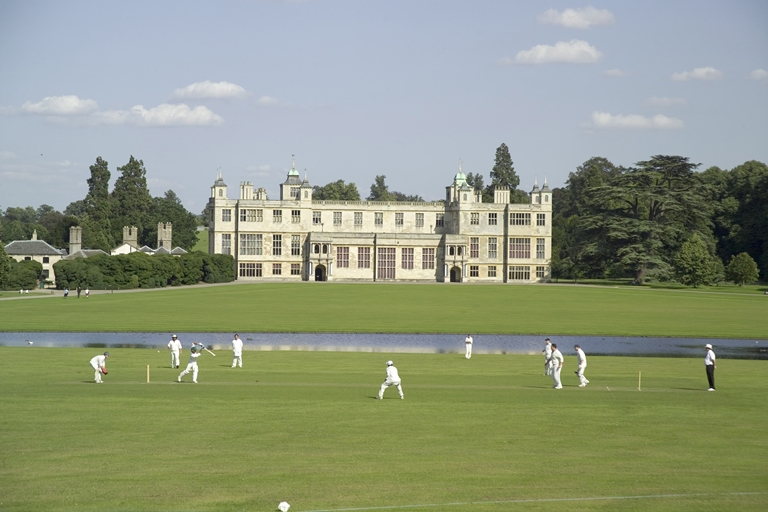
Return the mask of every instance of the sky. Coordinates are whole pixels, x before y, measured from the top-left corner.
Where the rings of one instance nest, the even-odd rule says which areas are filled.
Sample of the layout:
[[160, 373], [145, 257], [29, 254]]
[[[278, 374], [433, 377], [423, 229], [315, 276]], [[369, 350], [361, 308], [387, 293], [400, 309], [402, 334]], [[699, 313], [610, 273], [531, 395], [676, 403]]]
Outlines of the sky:
[[546, 179], [550, 187], [563, 186], [569, 174], [591, 157], [600, 156], [625, 167], [658, 154], [686, 156], [695, 163], [729, 169], [749, 160], [768, 162], [768, 3], [764, 0], [671, 0], [568, 2], [411, 0], [199, 1], [128, 2], [0, 0], [0, 207], [50, 205], [59, 210], [86, 196], [89, 168], [99, 156], [108, 161], [113, 183], [131, 156], [144, 161], [151, 195], [160, 196], [172, 189], [192, 213], [203, 211], [218, 171], [236, 198], [239, 183], [248, 180], [274, 198], [292, 163], [315, 186], [341, 179], [355, 183], [365, 199], [376, 176], [384, 174], [390, 189], [440, 200], [461, 164], [463, 172], [482, 173], [488, 184], [497, 146], [507, 143], [523, 191]]

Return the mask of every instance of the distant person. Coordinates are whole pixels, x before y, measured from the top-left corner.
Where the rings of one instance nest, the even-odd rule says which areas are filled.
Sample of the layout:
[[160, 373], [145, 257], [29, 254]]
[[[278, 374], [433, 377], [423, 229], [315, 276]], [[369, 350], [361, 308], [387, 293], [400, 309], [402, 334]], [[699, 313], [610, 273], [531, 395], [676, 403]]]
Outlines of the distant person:
[[709, 386], [708, 391], [715, 391], [715, 380], [716, 358], [713, 348], [711, 344], [706, 344], [705, 346], [706, 352], [705, 359], [704, 359], [707, 377]]
[[561, 353], [557, 348], [557, 344], [551, 344], [552, 350], [551, 362], [552, 360], [551, 376], [554, 382], [553, 389], [562, 389], [562, 385], [560, 377], [564, 359]]
[[180, 356], [182, 351], [182, 347], [181, 343], [178, 339], [177, 335], [174, 334], [171, 341], [167, 345], [170, 351], [171, 357], [171, 364], [172, 368], [179, 368], [180, 364]]
[[552, 363], [551, 359], [552, 353], [552, 345], [550, 339], [546, 337], [545, 344], [545, 348], [540, 352], [545, 355], [545, 364], [544, 362], [545, 371], [544, 375], [548, 377], [551, 373]]
[[389, 360], [386, 364], [387, 365], [385, 381], [382, 384], [377, 398], [380, 400], [383, 399], [383, 395], [386, 388], [390, 386], [395, 385], [397, 388], [400, 398], [400, 399], [404, 399], [404, 396], [401, 385], [401, 380], [399, 376], [397, 368], [394, 366], [393, 361]]
[[177, 381], [181, 382], [183, 376], [191, 372], [193, 373], [193, 383], [197, 383], [198, 369], [198, 364], [197, 360], [200, 356], [204, 347], [201, 343], [194, 342], [190, 350], [190, 357], [186, 369], [179, 374]]
[[575, 372], [578, 377], [580, 381], [579, 387], [585, 387], [589, 382], [584, 375], [584, 371], [587, 365], [586, 357], [585, 354], [578, 344], [574, 346], [576, 353], [578, 365], [578, 370]]
[[238, 363], [240, 368], [242, 368], [242, 357], [243, 343], [238, 334], [235, 334], [232, 343], [233, 357], [232, 368], [235, 368]]
[[472, 354], [472, 350], [473, 340], [472, 336], [469, 333], [465, 339], [465, 348], [466, 352], [465, 355], [466, 359], [470, 359]]
[[95, 356], [90, 360], [90, 364], [94, 371], [94, 377], [95, 383], [102, 383], [102, 374], [106, 372], [106, 359], [110, 356], [109, 352], [104, 352], [103, 354]]
[[85, 290], [85, 294], [86, 298], [89, 298], [90, 291], [89, 288], [86, 288]]
[[65, 288], [64, 293], [64, 297], [65, 299], [68, 298], [69, 293], [69, 289], [67, 288]]
[[19, 293], [22, 294], [23, 294], [23, 291], [25, 290], [21, 289], [20, 289]]
[[76, 289], [77, 294], [77, 298], [79, 299], [81, 294], [81, 288], [79, 285]]

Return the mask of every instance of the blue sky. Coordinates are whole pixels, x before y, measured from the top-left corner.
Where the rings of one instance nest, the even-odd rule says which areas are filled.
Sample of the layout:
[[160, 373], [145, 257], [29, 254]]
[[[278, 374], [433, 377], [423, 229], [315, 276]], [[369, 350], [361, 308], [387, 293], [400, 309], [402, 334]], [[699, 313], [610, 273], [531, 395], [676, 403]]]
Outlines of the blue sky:
[[296, 167], [316, 186], [340, 179], [355, 183], [365, 198], [376, 175], [385, 174], [390, 189], [440, 200], [462, 160], [464, 172], [482, 173], [488, 183], [496, 148], [506, 142], [525, 191], [546, 177], [551, 187], [562, 186], [569, 173], [590, 157], [601, 156], [625, 167], [656, 154], [684, 155], [699, 164], [729, 169], [748, 160], [768, 161], [768, 1], [606, 1], [602, 2], [400, 1], [52, 2], [4, 0], [0, 10], [0, 207], [49, 204], [60, 210], [86, 195], [89, 167], [99, 155], [108, 161], [114, 178], [131, 155], [144, 161], [153, 196], [172, 188], [194, 214], [202, 211], [219, 167], [233, 197], [241, 180], [264, 186], [274, 199], [295, 154]]

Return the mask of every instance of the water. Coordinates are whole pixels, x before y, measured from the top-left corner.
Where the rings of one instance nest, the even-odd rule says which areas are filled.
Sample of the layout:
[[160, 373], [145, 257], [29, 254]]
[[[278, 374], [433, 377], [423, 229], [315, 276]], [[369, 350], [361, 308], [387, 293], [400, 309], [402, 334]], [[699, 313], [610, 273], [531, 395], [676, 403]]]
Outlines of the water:
[[[544, 346], [544, 337], [549, 336], [564, 354], [574, 354], [573, 345], [578, 344], [590, 355], [688, 357], [703, 357], [705, 344], [711, 342], [719, 358], [751, 359], [768, 359], [768, 340], [625, 337], [530, 335], [474, 335], [473, 354], [539, 354]], [[240, 332], [246, 350], [300, 350], [447, 353], [464, 353], [464, 334], [359, 334], [337, 333], [254, 333]], [[172, 333], [68, 333], [0, 332], [0, 346], [84, 347], [103, 348], [137, 348], [166, 349]], [[234, 333], [177, 333], [184, 347], [188, 348], [194, 340], [214, 349], [228, 350]]]

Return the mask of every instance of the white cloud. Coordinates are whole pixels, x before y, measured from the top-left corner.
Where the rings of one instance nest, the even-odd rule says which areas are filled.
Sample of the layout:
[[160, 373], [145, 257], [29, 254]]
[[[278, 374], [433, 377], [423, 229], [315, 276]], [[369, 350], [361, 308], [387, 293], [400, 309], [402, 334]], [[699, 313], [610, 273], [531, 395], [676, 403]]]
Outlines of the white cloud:
[[591, 126], [595, 128], [612, 129], [678, 129], [683, 127], [683, 122], [678, 119], [669, 117], [659, 114], [649, 118], [641, 115], [632, 114], [628, 115], [619, 114], [615, 115], [605, 112], [599, 112], [595, 111], [592, 115], [592, 122]]
[[608, 70], [606, 70], [603, 74], [607, 76], [618, 77], [625, 77], [630, 75], [630, 73], [626, 71], [616, 68]]
[[687, 104], [686, 100], [682, 98], [655, 97], [648, 98], [646, 101], [647, 105], [666, 107], [668, 106], [683, 105]]
[[554, 9], [549, 9], [537, 17], [540, 23], [557, 25], [569, 28], [586, 29], [592, 26], [607, 25], [613, 24], [615, 21], [614, 15], [609, 11], [605, 9], [597, 9], [591, 5], [584, 8], [566, 9], [561, 12]]
[[568, 42], [561, 41], [553, 45], [538, 45], [528, 50], [518, 52], [514, 60], [508, 58], [502, 59], [501, 63], [506, 64], [516, 63], [517, 64], [538, 64], [557, 63], [590, 64], [597, 62], [602, 57], [602, 53], [585, 41], [575, 39]]
[[671, 78], [675, 81], [704, 80], [712, 81], [713, 80], [718, 80], [722, 78], [723, 74], [722, 72], [712, 67], [705, 67], [701, 68], [696, 68], [692, 71], [686, 71], [678, 73], [674, 73]]
[[755, 69], [748, 75], [748, 79], [758, 81], [768, 81], [768, 71], [761, 69]]
[[271, 166], [267, 164], [262, 165], [250, 165], [245, 168], [246, 171], [249, 171], [249, 174], [256, 177], [265, 178], [270, 176], [271, 170]]
[[219, 125], [223, 123], [223, 119], [205, 106], [199, 106], [192, 108], [185, 104], [164, 104], [148, 109], [141, 105], [137, 105], [128, 110], [100, 111], [89, 117], [97, 124], [130, 124], [142, 126], [204, 126]]
[[279, 104], [280, 102], [278, 99], [270, 96], [261, 96], [257, 101], [258, 104], [264, 106], [275, 106]]
[[8, 160], [17, 158], [17, 157], [13, 152], [9, 151], [0, 151], [0, 160]]
[[215, 98], [219, 99], [224, 98], [244, 98], [248, 93], [244, 88], [236, 84], [228, 82], [213, 82], [206, 80], [207, 81], [193, 83], [183, 88], [177, 88], [174, 92], [174, 96], [178, 98], [191, 98], [198, 99]]
[[81, 99], [75, 95], [66, 95], [64, 96], [53, 96], [45, 97], [42, 101], [35, 103], [28, 101], [22, 105], [21, 110], [28, 113], [51, 115], [81, 115], [95, 110], [99, 107], [95, 100], [87, 99]]

